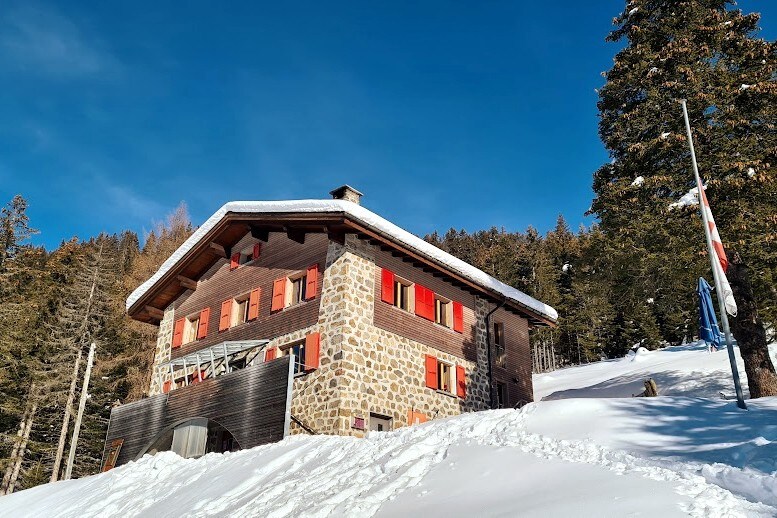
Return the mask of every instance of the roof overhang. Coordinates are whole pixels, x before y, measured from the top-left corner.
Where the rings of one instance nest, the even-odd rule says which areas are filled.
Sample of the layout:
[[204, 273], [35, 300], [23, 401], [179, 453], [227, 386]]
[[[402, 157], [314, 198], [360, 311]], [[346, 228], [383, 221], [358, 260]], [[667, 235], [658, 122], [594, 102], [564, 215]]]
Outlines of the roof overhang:
[[285, 232], [289, 238], [303, 244], [307, 234], [324, 233], [332, 240], [343, 244], [347, 234], [355, 234], [407, 261], [413, 263], [436, 276], [446, 278], [468, 291], [504, 304], [506, 309], [521, 314], [533, 325], [555, 326], [557, 315], [554, 309], [503, 283], [439, 249], [356, 204], [341, 200], [302, 200], [291, 202], [232, 202], [225, 205], [203, 224], [162, 266], [154, 275], [131, 294], [127, 301], [127, 312], [133, 319], [156, 324], [162, 319], [164, 310], [186, 290], [196, 286], [196, 281], [218, 261], [231, 255], [231, 249], [248, 231], [258, 240], [267, 241], [271, 232]]

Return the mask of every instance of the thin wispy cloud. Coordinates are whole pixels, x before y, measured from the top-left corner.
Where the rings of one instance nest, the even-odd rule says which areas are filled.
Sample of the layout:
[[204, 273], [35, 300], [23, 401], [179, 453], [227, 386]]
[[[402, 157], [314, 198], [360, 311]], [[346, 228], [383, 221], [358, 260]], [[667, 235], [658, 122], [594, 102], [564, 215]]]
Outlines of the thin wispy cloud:
[[24, 72], [56, 78], [67, 79], [115, 73], [118, 69], [118, 62], [110, 53], [105, 50], [98, 38], [81, 27], [73, 20], [52, 8], [37, 4], [25, 4], [10, 7], [4, 10], [0, 9], [0, 60]]

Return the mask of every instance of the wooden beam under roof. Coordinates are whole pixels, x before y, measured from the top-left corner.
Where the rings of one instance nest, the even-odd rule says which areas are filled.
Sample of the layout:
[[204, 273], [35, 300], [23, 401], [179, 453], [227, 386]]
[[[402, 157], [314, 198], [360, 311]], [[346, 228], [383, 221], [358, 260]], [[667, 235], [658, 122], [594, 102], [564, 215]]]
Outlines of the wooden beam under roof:
[[219, 244], [214, 242], [210, 242], [209, 247], [214, 253], [220, 257], [225, 258], [229, 258], [231, 250], [230, 250]]
[[182, 287], [192, 290], [197, 290], [197, 281], [189, 278], [182, 275], [177, 275], [177, 279]]
[[251, 236], [264, 242], [268, 242], [269, 238], [269, 229], [260, 227], [254, 225], [250, 225]]
[[144, 308], [145, 312], [150, 316], [155, 319], [157, 319], [161, 321], [164, 317], [164, 312], [161, 310], [152, 306], [146, 305]]
[[300, 244], [304, 244], [305, 238], [306, 233], [303, 231], [287, 228], [286, 232], [289, 239], [296, 242]]

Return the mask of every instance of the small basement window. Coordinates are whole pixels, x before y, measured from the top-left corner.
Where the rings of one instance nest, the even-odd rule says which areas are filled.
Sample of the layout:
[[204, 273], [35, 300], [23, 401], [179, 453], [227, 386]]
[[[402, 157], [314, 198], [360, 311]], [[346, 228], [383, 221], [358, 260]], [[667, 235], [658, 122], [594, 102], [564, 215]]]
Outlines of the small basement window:
[[282, 349], [282, 356], [288, 356], [292, 354], [295, 356], [294, 361], [294, 374], [300, 374], [305, 372], [305, 367], [304, 363], [305, 359], [305, 341], [296, 343]]
[[435, 323], [447, 327], [452, 327], [453, 320], [452, 309], [452, 305], [450, 300], [441, 297], [435, 294]]
[[187, 344], [196, 340], [200, 322], [200, 314], [199, 312], [194, 315], [185, 318], [182, 344]]
[[495, 357], [495, 364], [497, 367], [504, 368], [506, 367], [506, 351], [504, 337], [504, 324], [499, 322], [494, 322], [493, 329], [493, 338]]
[[412, 312], [413, 310], [411, 303], [411, 301], [413, 290], [411, 289], [412, 283], [401, 278], [395, 277], [394, 284], [394, 306], [399, 308], [405, 311]]
[[248, 315], [250, 292], [235, 298], [232, 305], [232, 313], [230, 323], [230, 328], [244, 323], [248, 321]]

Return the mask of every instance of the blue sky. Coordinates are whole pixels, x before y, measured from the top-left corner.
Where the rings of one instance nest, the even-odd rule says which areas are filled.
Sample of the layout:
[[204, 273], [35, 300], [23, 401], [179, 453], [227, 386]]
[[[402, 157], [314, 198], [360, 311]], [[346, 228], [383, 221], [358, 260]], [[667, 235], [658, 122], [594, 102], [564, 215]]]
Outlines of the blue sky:
[[[184, 200], [196, 225], [229, 200], [325, 198], [331, 189], [346, 182], [365, 192], [364, 205], [418, 235], [454, 227], [472, 231], [493, 226], [522, 231], [531, 224], [544, 233], [562, 213], [574, 228], [592, 220], [583, 216], [591, 201], [591, 175], [608, 157], [597, 136], [596, 93], [618, 47], [603, 41], [624, 2], [617, 0], [549, 2], [248, 2], [221, 7], [214, 2], [85, 2], [52, 3], [3, 1], [0, 9], [0, 202], [5, 203], [16, 193], [27, 197], [32, 224], [42, 231], [34, 240], [52, 249], [63, 239], [131, 229], [142, 234]], [[743, 11], [761, 11], [764, 38], [777, 38], [777, 7], [768, 0], [741, 0]]]

